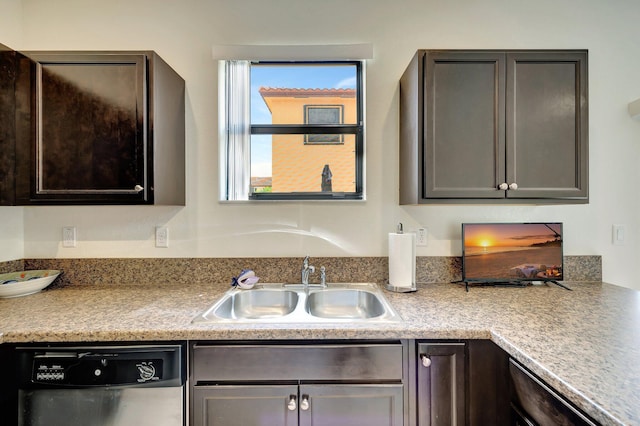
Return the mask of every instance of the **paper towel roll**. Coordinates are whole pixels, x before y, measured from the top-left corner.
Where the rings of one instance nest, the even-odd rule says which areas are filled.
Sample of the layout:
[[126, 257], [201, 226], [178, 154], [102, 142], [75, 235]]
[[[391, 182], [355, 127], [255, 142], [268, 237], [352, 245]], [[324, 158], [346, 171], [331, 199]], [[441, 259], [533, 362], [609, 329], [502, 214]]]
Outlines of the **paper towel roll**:
[[416, 260], [415, 253], [415, 233], [405, 233], [401, 234], [395, 233], [389, 233], [389, 285], [396, 287], [411, 288], [415, 287]]

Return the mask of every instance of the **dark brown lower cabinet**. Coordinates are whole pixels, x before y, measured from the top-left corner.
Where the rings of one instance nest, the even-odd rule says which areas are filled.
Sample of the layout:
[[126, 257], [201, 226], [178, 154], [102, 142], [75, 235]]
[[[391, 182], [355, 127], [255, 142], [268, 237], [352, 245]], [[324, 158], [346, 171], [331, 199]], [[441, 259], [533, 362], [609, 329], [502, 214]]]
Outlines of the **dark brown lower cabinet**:
[[488, 340], [469, 340], [468, 345], [468, 426], [484, 426], [488, 425], [505, 426], [510, 424], [509, 384], [508, 365], [509, 355], [494, 343]]
[[417, 412], [418, 426], [466, 425], [466, 394], [465, 390], [466, 376], [465, 358], [466, 346], [465, 342], [417, 342]]
[[598, 424], [590, 419], [558, 393], [548, 386], [516, 361], [510, 358], [509, 363], [509, 371], [512, 385], [511, 394], [511, 400], [513, 419], [511, 423], [515, 426], [528, 426], [532, 425], [547, 426], [594, 426]]
[[220, 344], [213, 342], [199, 342], [192, 344], [190, 369], [191, 395], [191, 409], [190, 426], [247, 426], [251, 425], [316, 426], [405, 426], [405, 412], [404, 357], [408, 349], [408, 341], [370, 342], [366, 341], [344, 342], [227, 342]]
[[416, 342], [416, 383], [415, 398], [410, 399], [417, 404], [412, 412], [418, 426], [454, 426], [458, 425], [479, 426], [507, 426], [511, 424], [509, 392], [508, 354], [494, 343], [488, 340], [436, 341], [423, 341]]
[[191, 347], [190, 378], [190, 424], [195, 426], [270, 425], [307, 426], [459, 426], [592, 426], [597, 424], [558, 393], [510, 357], [510, 355], [490, 340], [465, 340], [338, 341], [256, 342], [194, 342]]

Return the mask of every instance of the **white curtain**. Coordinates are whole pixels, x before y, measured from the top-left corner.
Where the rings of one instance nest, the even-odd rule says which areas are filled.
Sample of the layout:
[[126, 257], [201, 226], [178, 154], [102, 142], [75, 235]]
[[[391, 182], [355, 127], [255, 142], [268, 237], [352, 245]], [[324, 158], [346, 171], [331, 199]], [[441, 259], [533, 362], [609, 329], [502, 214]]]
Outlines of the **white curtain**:
[[227, 175], [226, 200], [247, 200], [250, 185], [250, 65], [248, 61], [235, 60], [225, 61], [224, 82], [224, 88], [226, 92], [224, 110], [224, 140], [226, 151], [226, 165]]

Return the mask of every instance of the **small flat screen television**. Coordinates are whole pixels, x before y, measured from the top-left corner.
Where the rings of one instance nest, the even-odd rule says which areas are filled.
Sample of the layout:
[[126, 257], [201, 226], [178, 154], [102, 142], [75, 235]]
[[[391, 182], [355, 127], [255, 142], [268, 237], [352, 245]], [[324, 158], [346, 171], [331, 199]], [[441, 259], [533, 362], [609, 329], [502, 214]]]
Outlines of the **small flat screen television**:
[[496, 283], [525, 284], [535, 281], [557, 282], [563, 280], [563, 234], [562, 223], [462, 223], [462, 283]]

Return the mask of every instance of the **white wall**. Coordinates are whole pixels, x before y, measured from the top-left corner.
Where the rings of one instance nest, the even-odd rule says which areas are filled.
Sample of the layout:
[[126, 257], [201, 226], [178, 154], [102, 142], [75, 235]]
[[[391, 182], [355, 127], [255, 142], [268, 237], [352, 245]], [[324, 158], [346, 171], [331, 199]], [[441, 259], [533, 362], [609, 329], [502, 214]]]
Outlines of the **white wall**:
[[21, 42], [22, 33], [21, 28], [23, 20], [22, 17], [22, 0], [0, 0], [0, 43], [4, 44], [15, 49]]
[[[233, 0], [113, 0], [23, 0], [22, 49], [154, 49], [185, 78], [187, 87], [187, 207], [40, 207], [24, 209], [25, 257], [225, 257], [270, 256], [386, 256], [386, 235], [401, 220], [409, 230], [425, 224], [429, 231], [429, 246], [418, 250], [420, 256], [460, 255], [459, 224], [465, 221], [564, 221], [566, 255], [602, 254], [605, 281], [640, 289], [633, 279], [640, 252], [639, 191], [634, 189], [640, 175], [636, 166], [640, 153], [640, 123], [632, 121], [625, 110], [629, 101], [640, 98], [640, 56], [636, 47], [640, 36], [640, 3], [632, 0], [540, 0], [532, 3], [507, 0], [396, 0]], [[564, 206], [399, 206], [397, 189], [398, 129], [398, 80], [415, 51], [420, 48], [511, 48], [589, 48], [590, 116], [590, 205]], [[217, 67], [211, 57], [212, 44], [317, 44], [373, 42], [375, 57], [367, 66], [367, 202], [338, 203], [223, 204], [217, 203]], [[77, 225], [79, 242], [77, 249], [60, 248], [61, 226]], [[152, 238], [155, 225], [167, 225], [170, 230], [170, 249], [155, 249]], [[611, 245], [611, 224], [626, 224], [627, 240], [623, 246]]]
[[[24, 233], [23, 208], [15, 207], [0, 207], [0, 261], [22, 259], [24, 256]], [[21, 0], [0, 0], [0, 43], [15, 49], [21, 44], [22, 7]]]

